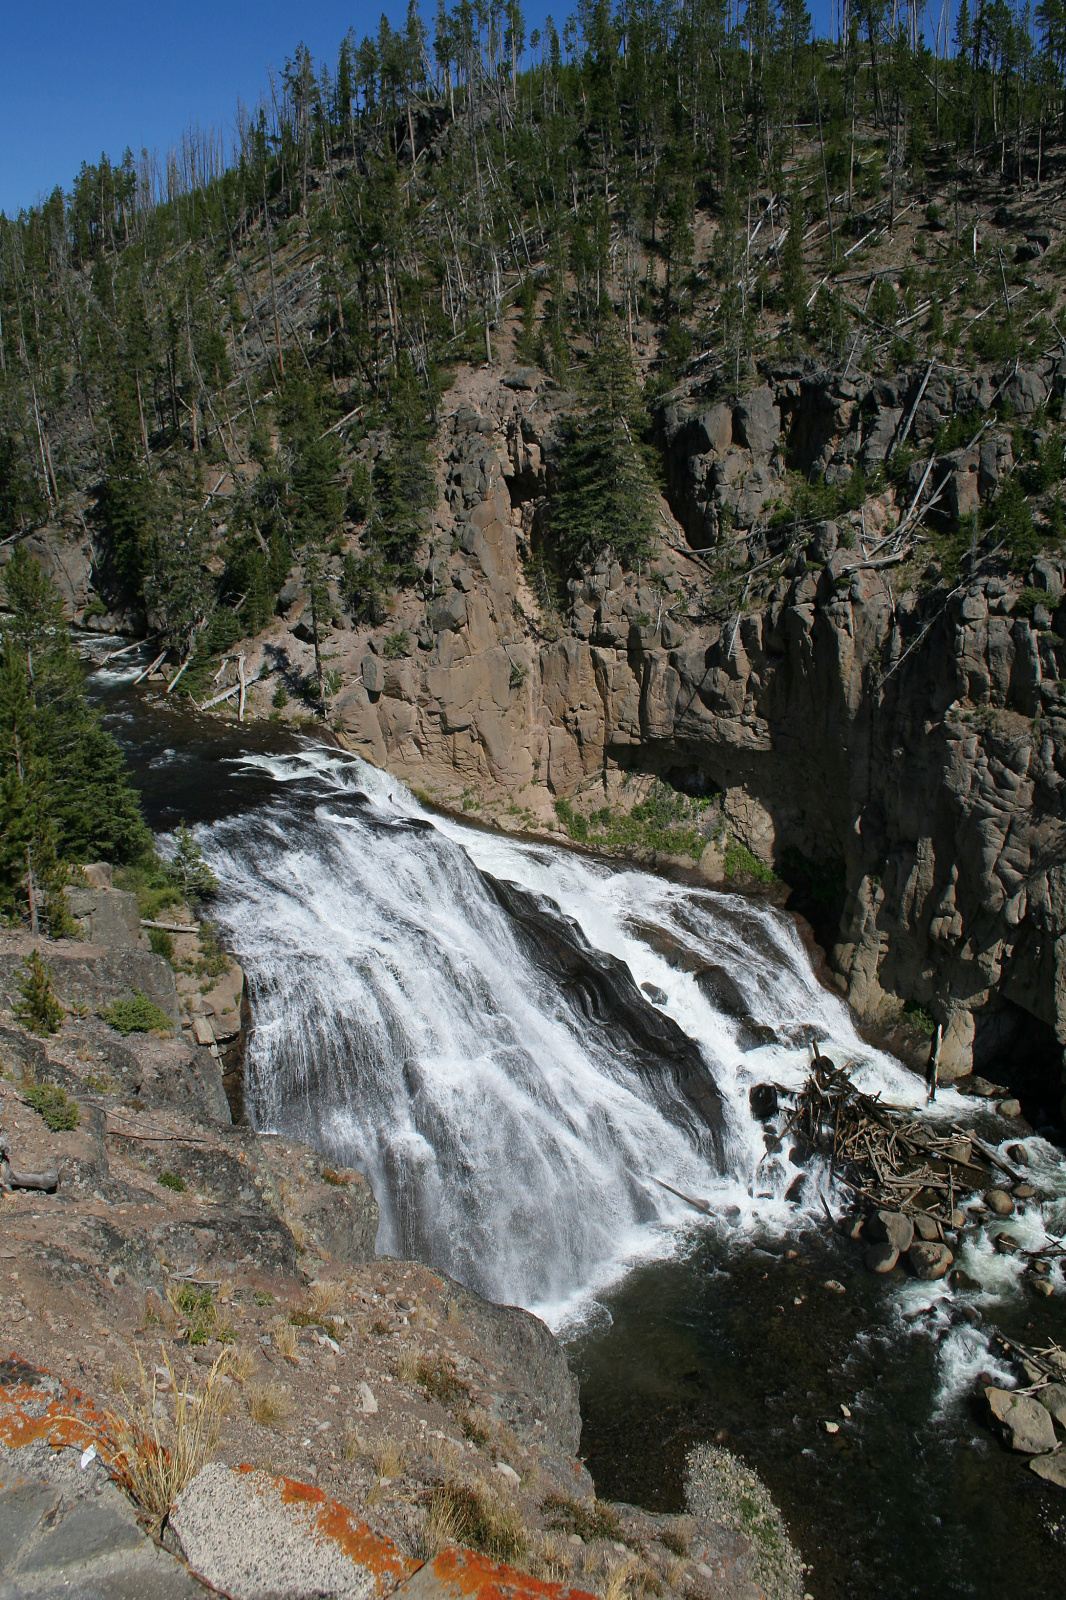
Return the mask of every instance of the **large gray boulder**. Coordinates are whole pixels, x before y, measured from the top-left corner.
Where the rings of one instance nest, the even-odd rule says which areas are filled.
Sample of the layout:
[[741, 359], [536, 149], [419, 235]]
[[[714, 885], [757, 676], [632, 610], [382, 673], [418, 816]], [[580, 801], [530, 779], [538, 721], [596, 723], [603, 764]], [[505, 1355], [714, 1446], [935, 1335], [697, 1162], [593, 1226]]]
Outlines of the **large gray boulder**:
[[733, 430], [737, 441], [751, 450], [753, 457], [769, 457], [781, 429], [781, 416], [779, 408], [775, 405], [773, 391], [765, 385], [744, 396], [737, 405], [733, 414]]

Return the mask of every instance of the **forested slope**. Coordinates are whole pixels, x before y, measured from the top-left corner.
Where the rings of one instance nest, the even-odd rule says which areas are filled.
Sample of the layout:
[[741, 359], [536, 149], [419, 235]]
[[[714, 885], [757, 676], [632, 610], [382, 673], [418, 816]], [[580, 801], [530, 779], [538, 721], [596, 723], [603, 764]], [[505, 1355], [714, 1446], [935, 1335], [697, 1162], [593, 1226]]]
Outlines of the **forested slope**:
[[237, 115], [232, 152], [215, 136], [191, 135], [165, 160], [100, 161], [34, 211], [0, 223], [0, 538], [44, 563], [78, 624], [153, 636], [164, 697], [249, 706], [252, 715], [325, 719], [350, 746], [449, 801], [516, 826], [552, 826], [606, 847], [685, 854], [711, 878], [783, 874], [811, 916], [856, 1010], [882, 1024], [907, 1014], [946, 1027], [945, 1069], [966, 1071], [1023, 1038], [1045, 1068], [1066, 1035], [1066, 900], [1059, 745], [1066, 749], [1061, 406], [1066, 384], [1062, 297], [1066, 27], [1055, 3], [1026, 19], [997, 4], [946, 19], [871, 5], [845, 10], [840, 39], [815, 40], [803, 7], [695, 4], [585, 5], [565, 27], [526, 34], [518, 6], [441, 9], [430, 31], [412, 8], [405, 30], [344, 42], [328, 64], [298, 48], [258, 108]]

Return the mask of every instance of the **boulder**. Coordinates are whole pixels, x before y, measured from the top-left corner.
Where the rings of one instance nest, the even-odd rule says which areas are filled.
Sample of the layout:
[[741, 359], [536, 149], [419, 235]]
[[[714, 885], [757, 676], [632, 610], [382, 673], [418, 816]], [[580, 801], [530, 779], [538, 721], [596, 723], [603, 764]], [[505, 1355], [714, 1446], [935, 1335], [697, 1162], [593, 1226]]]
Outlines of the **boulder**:
[[939, 1224], [931, 1217], [921, 1214], [914, 1219], [915, 1232], [923, 1242], [940, 1242], [940, 1236]]
[[1035, 1456], [1029, 1461], [1030, 1469], [1045, 1481], [1066, 1490], [1066, 1454], [1057, 1453], [1051, 1456]]
[[919, 1241], [912, 1244], [906, 1253], [906, 1258], [911, 1269], [916, 1277], [923, 1281], [933, 1281], [944, 1277], [953, 1263], [954, 1258], [950, 1249], [942, 1243]]
[[345, 747], [376, 765], [383, 766], [386, 759], [386, 749], [380, 723], [363, 684], [358, 682], [344, 689], [331, 704], [331, 719], [343, 739]]
[[995, 1387], [985, 1389], [985, 1396], [993, 1421], [997, 1424], [1010, 1448], [1020, 1453], [1039, 1454], [1056, 1449], [1057, 1440], [1051, 1415], [1035, 1398]]
[[899, 1253], [907, 1252], [910, 1248], [914, 1237], [914, 1225], [910, 1218], [904, 1214], [883, 1209], [873, 1213], [867, 1221], [866, 1234], [874, 1241], [887, 1242]]
[[884, 462], [903, 415], [902, 409], [894, 406], [882, 406], [876, 411], [862, 447], [862, 462], [865, 470]]
[[693, 443], [696, 454], [704, 454], [712, 450], [722, 454], [731, 447], [733, 432], [733, 412], [727, 404], [717, 404], [700, 413], [696, 419]]
[[362, 659], [360, 670], [362, 682], [364, 688], [368, 694], [380, 694], [384, 688], [385, 676], [385, 664], [373, 655], [369, 654]]
[[1051, 1383], [1036, 1392], [1034, 1397], [1039, 1401], [1061, 1427], [1066, 1429], [1066, 1384], [1060, 1383]]
[[136, 894], [107, 888], [96, 888], [71, 885], [64, 888], [64, 896], [71, 915], [79, 925], [82, 936], [91, 943], [108, 948], [140, 947], [140, 919]]
[[999, 1216], [1009, 1216], [1013, 1214], [1015, 1209], [1014, 1202], [1010, 1194], [1000, 1188], [995, 1188], [986, 1192], [984, 1198], [990, 1210]]
[[886, 1241], [871, 1245], [865, 1253], [865, 1265], [872, 1272], [883, 1275], [892, 1271], [898, 1263], [900, 1253], [893, 1245]]
[[1031, 415], [1047, 402], [1048, 390], [1039, 374], [1029, 369], [1019, 368], [1006, 382], [1003, 392], [1004, 397], [1010, 404], [1017, 415], [1025, 417]]
[[749, 1104], [753, 1118], [761, 1122], [768, 1121], [776, 1115], [778, 1110], [778, 1090], [774, 1084], [765, 1083], [752, 1086], [749, 1092]]
[[733, 411], [733, 429], [737, 442], [751, 450], [753, 457], [768, 457], [777, 439], [781, 425], [780, 409], [774, 404], [773, 391], [765, 385], [743, 397]]
[[467, 619], [467, 602], [463, 593], [456, 591], [447, 597], [443, 597], [432, 604], [429, 614], [430, 625], [434, 632], [457, 631], [464, 625]]

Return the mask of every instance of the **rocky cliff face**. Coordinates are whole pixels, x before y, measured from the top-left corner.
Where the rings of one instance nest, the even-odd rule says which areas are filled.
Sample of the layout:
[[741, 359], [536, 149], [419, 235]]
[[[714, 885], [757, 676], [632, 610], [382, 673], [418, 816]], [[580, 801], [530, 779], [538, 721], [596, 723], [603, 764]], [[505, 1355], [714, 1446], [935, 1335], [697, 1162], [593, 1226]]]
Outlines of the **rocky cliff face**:
[[[351, 626], [338, 599], [324, 654], [341, 681], [328, 718], [345, 745], [440, 801], [515, 829], [554, 829], [560, 797], [588, 815], [607, 802], [624, 811], [657, 775], [692, 794], [720, 793], [716, 824], [794, 886], [829, 953], [832, 971], [862, 1020], [891, 1031], [907, 1006], [920, 1025], [894, 1036], [920, 1065], [931, 1020], [944, 1028], [939, 1074], [944, 1080], [986, 1068], [1032, 1094], [1029, 1108], [1055, 1114], [1066, 1022], [1062, 783], [1066, 625], [1062, 563], [1041, 557], [1024, 573], [987, 560], [968, 582], [943, 577], [928, 532], [952, 533], [1017, 471], [1016, 435], [992, 408], [1005, 400], [1039, 445], [1045, 407], [1066, 393], [1066, 358], [975, 374], [931, 364], [892, 378], [798, 361], [771, 367], [739, 398], [688, 383], [659, 407], [658, 428], [664, 466], [660, 554], [637, 574], [605, 560], [563, 589], [542, 559], [558, 419], [576, 402], [533, 371], [461, 371], [439, 434], [438, 506], [422, 579], [378, 626]], [[250, 714], [267, 715], [278, 676], [297, 685], [312, 668], [305, 595], [297, 572], [280, 595], [280, 617], [246, 649]], [[858, 510], [807, 522], [782, 514], [803, 475], [843, 485], [861, 468], [873, 488]], [[79, 609], [77, 576], [45, 540], [40, 552]], [[709, 842], [698, 865], [706, 882], [722, 881], [723, 852]], [[914, 449], [913, 461], [886, 488], [879, 471], [895, 451]], [[937, 453], [934, 441], [960, 416], [965, 443]]]
[[[862, 1019], [890, 1029], [906, 1004], [942, 1024], [941, 1080], [995, 1064], [1053, 1110], [1066, 1031], [1062, 679], [1066, 665], [1062, 567], [1041, 559], [1029, 575], [1047, 602], [1016, 615], [1022, 582], [993, 565], [953, 591], [925, 568], [931, 547], [907, 549], [899, 524], [922, 482], [946, 528], [994, 492], [1013, 465], [1010, 430], [983, 416], [998, 390], [1025, 416], [1066, 386], [1066, 364], [981, 378], [936, 368], [899, 380], [852, 378], [809, 365], [780, 368], [736, 403], [681, 394], [662, 410], [668, 498], [662, 503], [663, 552], [639, 578], [605, 562], [570, 589], [558, 612], [529, 586], [552, 451], [552, 417], [567, 397], [485, 383], [461, 400], [449, 424], [442, 476], [446, 503], [421, 602], [411, 607], [409, 655], [386, 660], [384, 641], [406, 618], [355, 642], [360, 674], [333, 707], [347, 745], [454, 804], [463, 790], [506, 821], [505, 804], [522, 795], [524, 822], [543, 826], [555, 796], [618, 794], [624, 775], [656, 773], [691, 791], [721, 790], [728, 830], [757, 856], [790, 876], [844, 891], [839, 928], [823, 927], [837, 981]], [[909, 484], [874, 496], [842, 521], [772, 529], [767, 517], [794, 467], [843, 482], [858, 464], [872, 474], [901, 436], [921, 448], [961, 409], [972, 411], [977, 444], [930, 458], [919, 449]], [[716, 620], [709, 570], [692, 552], [716, 543], [739, 572], [746, 605]], [[781, 574], [759, 595], [749, 576], [763, 562]], [[708, 850], [702, 870], [713, 882], [720, 859]]]

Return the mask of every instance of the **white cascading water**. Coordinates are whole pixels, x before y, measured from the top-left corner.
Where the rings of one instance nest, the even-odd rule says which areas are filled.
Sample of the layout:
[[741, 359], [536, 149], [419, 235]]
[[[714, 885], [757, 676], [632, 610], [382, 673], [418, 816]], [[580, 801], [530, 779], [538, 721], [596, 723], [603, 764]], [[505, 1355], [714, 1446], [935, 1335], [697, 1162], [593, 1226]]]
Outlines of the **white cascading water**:
[[[792, 922], [764, 903], [683, 886], [554, 847], [517, 841], [428, 814], [399, 782], [355, 759], [312, 747], [295, 756], [243, 758], [278, 782], [276, 799], [200, 834], [225, 888], [218, 914], [250, 978], [255, 1024], [248, 1050], [248, 1103], [257, 1126], [298, 1136], [369, 1175], [381, 1210], [378, 1250], [425, 1259], [497, 1301], [526, 1305], [558, 1328], [637, 1259], [668, 1253], [696, 1214], [655, 1180], [711, 1203], [711, 1223], [737, 1231], [782, 1231], [797, 1219], [785, 1192], [801, 1174], [785, 1150], [768, 1156], [762, 1126], [750, 1115], [748, 1089], [762, 1080], [797, 1088], [808, 1071], [810, 1038], [837, 1060], [855, 1063], [858, 1084], [897, 1105], [925, 1099], [920, 1080], [858, 1038], [845, 1005], [817, 982]], [[543, 916], [572, 919], [593, 949], [619, 958], [701, 1051], [724, 1103], [722, 1159], [718, 1162], [667, 1070], [650, 1079], [535, 963], [484, 874], [519, 885], [540, 900]], [[739, 986], [750, 1014], [746, 1024], [722, 1012], [695, 979], [700, 966], [724, 968]], [[802, 1204], [819, 1213], [827, 1179], [817, 1172], [807, 1179]], [[941, 1095], [934, 1116], [959, 1114], [961, 1096]], [[749, 1049], [752, 1022], [773, 1030], [774, 1040]]]

